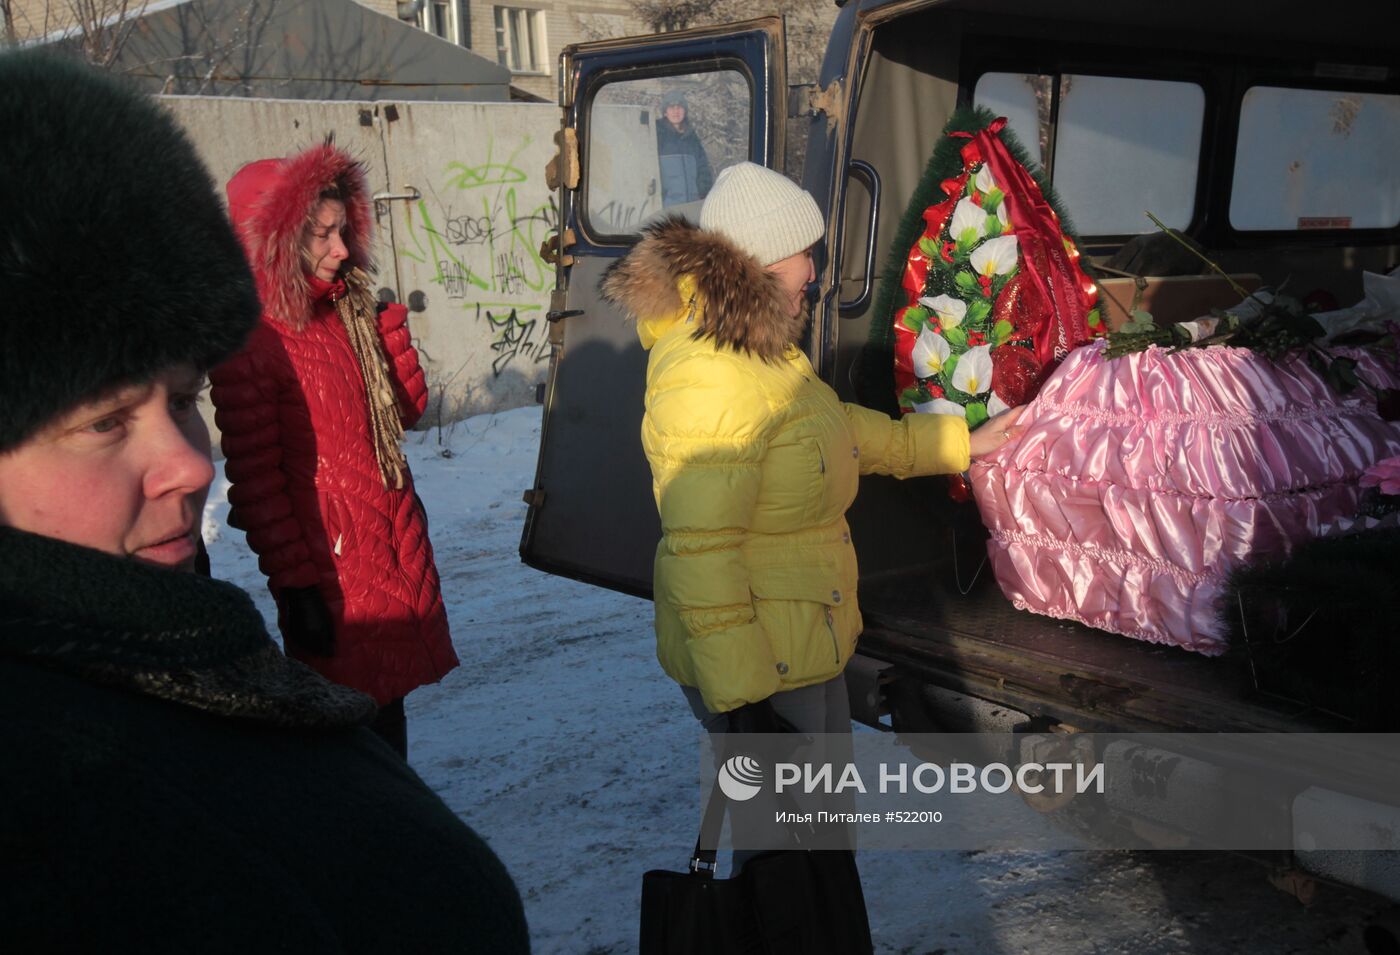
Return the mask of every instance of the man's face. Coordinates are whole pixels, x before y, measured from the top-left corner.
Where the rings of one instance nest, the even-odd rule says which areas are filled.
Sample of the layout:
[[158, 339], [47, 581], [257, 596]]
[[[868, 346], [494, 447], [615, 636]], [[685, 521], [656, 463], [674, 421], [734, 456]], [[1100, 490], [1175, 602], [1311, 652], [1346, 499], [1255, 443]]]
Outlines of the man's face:
[[148, 382], [123, 387], [70, 410], [13, 450], [0, 454], [0, 524], [171, 569], [192, 570], [205, 500], [213, 477], [208, 433], [197, 408], [203, 377], [192, 365], [182, 364], [167, 368]]
[[665, 112], [665, 117], [669, 123], [675, 126], [679, 126], [684, 122], [686, 115], [686, 107], [678, 104], [673, 104], [666, 107]]

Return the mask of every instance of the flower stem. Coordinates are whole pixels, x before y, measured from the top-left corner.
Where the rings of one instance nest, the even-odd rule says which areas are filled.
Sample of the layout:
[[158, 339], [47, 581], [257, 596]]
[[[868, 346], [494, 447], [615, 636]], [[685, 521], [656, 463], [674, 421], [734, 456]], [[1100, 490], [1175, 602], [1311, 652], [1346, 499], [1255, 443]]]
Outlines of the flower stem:
[[1251, 293], [1240, 285], [1218, 265], [1181, 238], [1176, 232], [1168, 227], [1150, 211], [1145, 211], [1145, 215], [1162, 231], [1207, 265], [1210, 269], [1224, 278], [1236, 293], [1240, 295], [1242, 301], [1251, 298]]

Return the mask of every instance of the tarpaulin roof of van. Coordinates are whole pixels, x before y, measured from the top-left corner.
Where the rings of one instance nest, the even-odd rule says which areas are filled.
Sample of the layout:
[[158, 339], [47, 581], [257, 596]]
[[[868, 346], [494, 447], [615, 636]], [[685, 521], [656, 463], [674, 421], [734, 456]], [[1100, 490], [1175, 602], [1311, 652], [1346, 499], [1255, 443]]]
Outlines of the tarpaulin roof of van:
[[[155, 0], [129, 21], [130, 29], [112, 64], [112, 71], [130, 76], [152, 92], [332, 100], [507, 101], [510, 97], [510, 72], [506, 67], [408, 24], [350, 0], [246, 0]], [[70, 47], [81, 46], [84, 38], [73, 28], [40, 41]]]

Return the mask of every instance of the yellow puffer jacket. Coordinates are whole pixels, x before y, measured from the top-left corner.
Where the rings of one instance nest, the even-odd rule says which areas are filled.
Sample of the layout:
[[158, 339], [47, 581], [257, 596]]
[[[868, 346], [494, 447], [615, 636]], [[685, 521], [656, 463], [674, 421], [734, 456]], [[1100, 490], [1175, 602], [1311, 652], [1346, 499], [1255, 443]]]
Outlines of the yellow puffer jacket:
[[720, 713], [779, 692], [825, 681], [841, 673], [863, 626], [857, 602], [857, 560], [844, 514], [854, 499], [861, 472], [903, 476], [964, 471], [970, 458], [966, 423], [951, 416], [915, 415], [896, 421], [879, 412], [841, 402], [794, 345], [804, 320], [787, 317], [777, 279], [724, 239], [673, 219], [657, 225], [605, 278], [602, 291], [636, 318], [644, 347], [650, 348], [642, 439], [651, 467], [664, 536], [657, 548], [654, 581], [658, 657], [665, 671], [681, 684], [698, 687], [709, 710]]

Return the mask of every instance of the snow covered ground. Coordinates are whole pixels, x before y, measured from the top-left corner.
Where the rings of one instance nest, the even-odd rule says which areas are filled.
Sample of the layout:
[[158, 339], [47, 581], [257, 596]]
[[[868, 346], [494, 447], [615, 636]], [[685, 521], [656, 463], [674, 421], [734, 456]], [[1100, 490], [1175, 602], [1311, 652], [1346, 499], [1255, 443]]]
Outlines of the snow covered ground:
[[[518, 882], [537, 952], [597, 955], [635, 951], [641, 874], [649, 868], [682, 869], [694, 840], [700, 801], [697, 727], [679, 692], [654, 662], [649, 603], [540, 573], [520, 564], [517, 550], [525, 508], [520, 493], [533, 482], [541, 410], [527, 408], [469, 419], [447, 430], [410, 434], [407, 451], [430, 526], [461, 668], [408, 697], [410, 762], [452, 808], [495, 847]], [[878, 952], [906, 955], [984, 955], [1096, 953], [1312, 955], [1363, 951], [1358, 927], [1385, 905], [1332, 889], [1307, 909], [1267, 884], [1264, 869], [1247, 860], [1207, 853], [1063, 852], [1059, 853], [861, 852], [860, 864]], [[272, 604], [241, 533], [227, 526], [226, 484], [220, 471], [204, 523], [215, 574], [251, 591], [275, 632]]]

